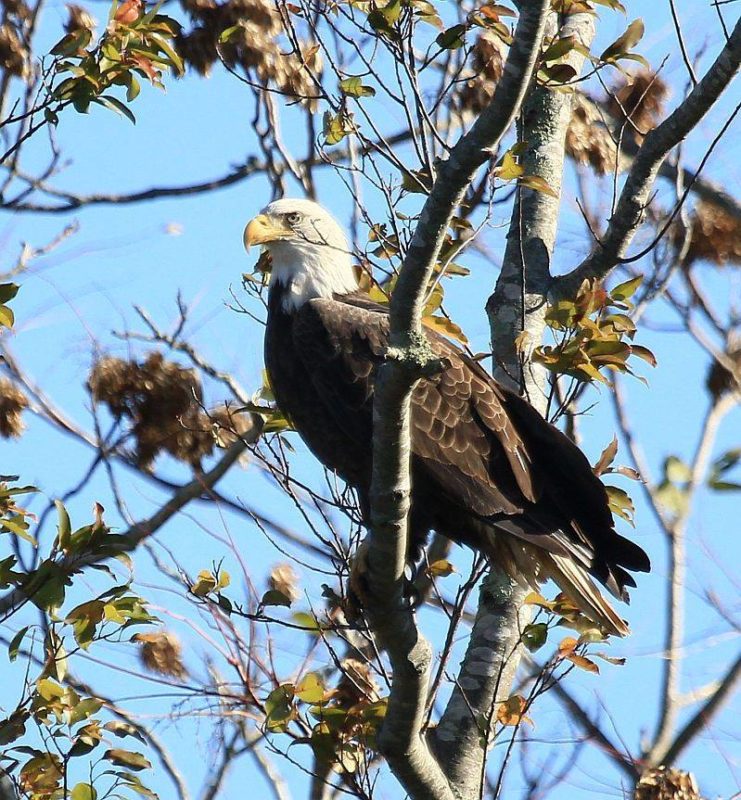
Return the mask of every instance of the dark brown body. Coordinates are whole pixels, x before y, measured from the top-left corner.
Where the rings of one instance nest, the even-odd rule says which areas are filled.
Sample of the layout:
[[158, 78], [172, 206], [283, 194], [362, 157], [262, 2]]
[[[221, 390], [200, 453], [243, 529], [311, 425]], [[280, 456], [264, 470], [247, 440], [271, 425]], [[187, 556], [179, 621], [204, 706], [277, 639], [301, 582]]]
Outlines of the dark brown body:
[[[497, 384], [480, 366], [445, 339], [429, 331], [432, 346], [451, 366], [433, 380], [421, 380], [414, 390], [412, 417], [412, 470], [411, 559], [417, 559], [430, 529], [484, 552], [514, 574], [531, 582], [550, 576], [559, 581], [567, 561], [596, 577], [618, 596], [626, 599], [625, 586], [636, 585], [627, 570], [649, 570], [649, 561], [642, 549], [615, 532], [604, 488], [580, 450], [522, 399]], [[384, 310], [361, 293], [308, 301], [290, 314], [283, 309], [284, 287], [276, 283], [271, 288], [265, 346], [266, 366], [277, 402], [316, 457], [358, 491], [363, 512], [367, 514], [371, 473], [373, 380], [387, 343], [389, 320]]]

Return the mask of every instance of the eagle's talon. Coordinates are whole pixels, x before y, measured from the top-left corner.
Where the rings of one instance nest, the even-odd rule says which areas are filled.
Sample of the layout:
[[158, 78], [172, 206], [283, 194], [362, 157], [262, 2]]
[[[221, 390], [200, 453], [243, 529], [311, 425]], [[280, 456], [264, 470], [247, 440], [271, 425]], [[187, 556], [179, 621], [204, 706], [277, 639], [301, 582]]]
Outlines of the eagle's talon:
[[[350, 574], [348, 579], [347, 616], [350, 621], [354, 622], [362, 616], [363, 610], [370, 607], [374, 600], [373, 592], [368, 580], [369, 567], [368, 562], [369, 546], [367, 537], [361, 542], [351, 560]], [[406, 604], [413, 610], [418, 606], [421, 599], [413, 580], [414, 571], [411, 578], [404, 577], [403, 598]]]

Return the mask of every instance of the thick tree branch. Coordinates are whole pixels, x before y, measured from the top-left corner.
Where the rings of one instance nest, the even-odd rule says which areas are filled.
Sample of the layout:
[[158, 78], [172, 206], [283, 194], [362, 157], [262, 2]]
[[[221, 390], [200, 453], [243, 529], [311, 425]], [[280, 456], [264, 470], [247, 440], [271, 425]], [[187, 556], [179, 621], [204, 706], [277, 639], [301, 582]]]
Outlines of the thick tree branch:
[[449, 159], [441, 164], [436, 180], [423, 208], [391, 302], [391, 353], [379, 372], [375, 390], [371, 524], [368, 551], [368, 578], [374, 594], [367, 611], [373, 628], [388, 653], [395, 674], [385, 723], [379, 735], [379, 746], [400, 782], [412, 798], [454, 798], [451, 787], [421, 736], [431, 662], [431, 649], [420, 633], [402, 592], [407, 551], [407, 517], [410, 500], [410, 396], [414, 382], [427, 370], [439, 368], [430, 357], [420, 326], [426, 289], [453, 214], [475, 174], [487, 159], [515, 118], [535, 68], [550, 2], [537, 0], [522, 11], [501, 81], [491, 102], [471, 128], [452, 149]]
[[492, 712], [495, 704], [507, 698], [519, 661], [518, 649], [523, 625], [527, 623], [529, 616], [527, 608], [521, 621], [524, 591], [499, 570], [492, 570], [490, 577], [482, 584], [479, 604], [473, 629], [451, 698], [435, 731], [435, 745], [439, 760], [458, 795], [463, 798], [478, 798], [483, 775], [483, 766], [487, 748], [482, 745], [482, 737], [490, 741], [493, 731]]
[[[550, 265], [556, 237], [564, 163], [566, 133], [571, 119], [572, 96], [539, 86], [532, 91], [523, 107], [518, 138], [528, 144], [521, 162], [526, 174], [541, 177], [552, 190], [553, 194], [522, 187], [518, 191], [510, 225], [502, 268], [495, 290], [487, 304], [498, 379], [525, 393], [529, 400], [544, 414], [546, 404], [545, 371], [528, 365], [522, 374], [524, 365], [516, 345], [516, 338], [524, 330], [533, 344], [540, 343], [545, 324], [546, 295], [551, 285]], [[574, 36], [584, 47], [589, 47], [594, 35], [594, 18], [588, 14], [576, 14], [568, 17], [559, 33], [561, 37]], [[583, 66], [584, 56], [574, 50], [567, 63], [579, 74]]]
[[[544, 325], [545, 295], [550, 284], [550, 260], [555, 242], [564, 159], [564, 142], [571, 115], [571, 97], [534, 84], [523, 105], [519, 139], [529, 144], [522, 161], [526, 174], [539, 176], [547, 182], [557, 196], [520, 187], [513, 212], [503, 266], [495, 291], [487, 304], [496, 361], [500, 366], [497, 379], [525, 389], [532, 402], [544, 412], [546, 394], [536, 372], [530, 368], [522, 377], [520, 359], [515, 346], [516, 337], [525, 329], [535, 342], [540, 341]], [[481, 719], [490, 720], [494, 703], [506, 699], [521, 655], [521, 632], [529, 617], [529, 608], [521, 606], [526, 592], [493, 564], [482, 588], [481, 602], [453, 694], [436, 732], [440, 758], [452, 783], [459, 788], [461, 797], [478, 797], [485, 769], [486, 747], [482, 747]], [[559, 32], [557, 15], [550, 16], [550, 33], [574, 37], [588, 48], [594, 34], [593, 18], [585, 13], [569, 16]], [[583, 68], [584, 57], [574, 51], [569, 60], [577, 73]]]
[[657, 174], [665, 158], [701, 121], [736, 75], [741, 63], [741, 20], [739, 20], [722, 50], [705, 75], [675, 110], [657, 127], [648, 133], [631, 166], [606, 233], [602, 240], [596, 244], [589, 256], [573, 271], [561, 280], [560, 291], [568, 295], [587, 278], [602, 278], [625, 257], [629, 244], [641, 224]]

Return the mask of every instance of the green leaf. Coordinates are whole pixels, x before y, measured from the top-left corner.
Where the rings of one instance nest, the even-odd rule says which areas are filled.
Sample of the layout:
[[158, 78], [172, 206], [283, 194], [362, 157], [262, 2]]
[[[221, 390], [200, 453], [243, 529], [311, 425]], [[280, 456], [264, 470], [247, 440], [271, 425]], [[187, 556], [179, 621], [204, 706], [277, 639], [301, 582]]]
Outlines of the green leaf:
[[655, 497], [656, 501], [677, 516], [683, 515], [687, 511], [688, 505], [688, 499], [687, 492], [682, 488], [676, 484], [669, 481], [664, 481], [655, 491]]
[[643, 282], [643, 276], [637, 276], [615, 286], [610, 292], [611, 299], [621, 301], [625, 301], [632, 297], [635, 292]]
[[128, 75], [127, 91], [126, 98], [127, 102], [131, 102], [136, 99], [140, 92], [141, 87], [139, 82], [135, 76], [131, 72]]
[[52, 614], [63, 605], [65, 597], [65, 587], [69, 580], [67, 575], [59, 564], [45, 560], [35, 572], [30, 573], [27, 581], [23, 588], [30, 600], [39, 608]]
[[16, 661], [22, 641], [31, 626], [25, 626], [14, 635], [8, 646], [8, 657], [11, 662]]
[[95, 100], [93, 101], [127, 118], [132, 124], [136, 124], [136, 120], [135, 116], [125, 104], [116, 98], [110, 95], [104, 95], [93, 99]]
[[61, 500], [54, 500], [58, 515], [58, 540], [60, 549], [65, 552], [68, 552], [71, 536], [71, 524], [69, 515]]
[[239, 32], [243, 32], [245, 29], [241, 24], [237, 24], [227, 28], [221, 32], [218, 38], [218, 42], [221, 44], [225, 43], [229, 41]]
[[284, 593], [278, 590], [268, 590], [263, 596], [260, 602], [261, 606], [278, 606], [291, 607], [291, 598]]
[[626, 491], [614, 486], [605, 486], [608, 496], [608, 504], [612, 513], [627, 521], [629, 524], [634, 525], [633, 519], [635, 512], [635, 506]]
[[6, 303], [13, 299], [17, 294], [20, 287], [14, 283], [5, 283], [0, 285], [0, 304]]
[[326, 144], [333, 145], [342, 141], [346, 136], [352, 132], [349, 116], [348, 114], [342, 113], [335, 115], [329, 112], [325, 112], [323, 119], [323, 132]]
[[717, 479], [708, 481], [708, 487], [716, 491], [737, 491], [741, 490], [741, 483], [718, 480]]
[[375, 8], [369, 13], [367, 18], [370, 26], [379, 33], [383, 33], [392, 38], [396, 39], [399, 36], [393, 27], [394, 23], [398, 20], [402, 9], [402, 0], [391, 0], [382, 8]]
[[79, 702], [72, 710], [70, 718], [70, 724], [75, 724], [84, 720], [97, 713], [103, 705], [102, 701], [96, 698], [87, 698]]
[[51, 55], [66, 56], [71, 56], [76, 54], [81, 50], [87, 47], [91, 40], [92, 36], [92, 32], [87, 28], [79, 28], [66, 35], [50, 50]]
[[353, 76], [340, 81], [339, 86], [341, 91], [346, 95], [356, 97], [370, 97], [375, 96], [376, 91], [372, 86], [362, 85], [362, 77]]
[[37, 543], [34, 537], [28, 533], [29, 526], [24, 517], [20, 515], [13, 516], [0, 519], [0, 532], [5, 529], [13, 533], [20, 538], [36, 547]]
[[285, 731], [289, 722], [296, 716], [296, 710], [293, 704], [294, 691], [292, 684], [283, 684], [274, 689], [265, 700], [266, 725], [269, 730], [279, 732]]
[[149, 38], [157, 44], [160, 49], [164, 52], [169, 60], [171, 65], [175, 70], [178, 76], [183, 76], [185, 72], [183, 61], [167, 40], [166, 38], [158, 34], [150, 34]]
[[151, 763], [141, 754], [136, 752], [119, 749], [109, 749], [104, 753], [103, 758], [118, 766], [120, 766], [137, 771], [151, 768]]
[[402, 188], [411, 193], [428, 194], [432, 186], [432, 179], [427, 169], [421, 170], [405, 170], [402, 176]]
[[548, 627], [546, 623], [535, 623], [527, 625], [523, 630], [522, 635], [522, 640], [526, 648], [531, 652], [535, 652], [546, 643], [548, 634]]
[[573, 50], [574, 50], [577, 43], [576, 37], [574, 35], [556, 39], [546, 50], [542, 56], [542, 60], [546, 62], [556, 60], [565, 56]]
[[325, 689], [322, 681], [320, 677], [317, 673], [308, 673], [296, 686], [294, 691], [296, 696], [303, 701], [312, 705], [320, 704], [324, 696]]
[[78, 783], [73, 788], [70, 795], [70, 800], [97, 800], [98, 795], [96, 790], [90, 783]]
[[467, 30], [466, 25], [461, 24], [457, 24], [439, 34], [436, 38], [436, 43], [441, 49], [448, 50], [458, 49], [464, 45], [465, 41], [465, 35]]
[[666, 458], [664, 464], [664, 470], [665, 478], [670, 481], [676, 483], [688, 483], [691, 479], [692, 473], [690, 467], [677, 457], [672, 455]]
[[604, 50], [600, 56], [601, 61], [608, 61], [624, 57], [628, 54], [628, 51], [638, 43], [643, 37], [645, 30], [644, 24], [641, 19], [637, 19], [630, 23], [626, 31]]
[[304, 612], [295, 612], [292, 616], [294, 623], [301, 626], [310, 632], [319, 632], [322, 628], [314, 615]]

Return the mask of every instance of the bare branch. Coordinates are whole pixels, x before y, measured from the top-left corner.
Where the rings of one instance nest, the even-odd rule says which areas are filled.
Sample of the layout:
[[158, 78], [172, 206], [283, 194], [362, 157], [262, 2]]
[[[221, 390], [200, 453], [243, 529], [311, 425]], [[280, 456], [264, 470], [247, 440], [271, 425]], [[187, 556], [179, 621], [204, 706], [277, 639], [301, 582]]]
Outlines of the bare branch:
[[707, 728], [713, 718], [732, 695], [741, 678], [741, 655], [740, 654], [720, 682], [719, 686], [710, 698], [677, 734], [670, 746], [660, 756], [658, 763], [668, 766], [672, 764], [694, 740], [701, 731]]
[[664, 655], [659, 719], [652, 745], [646, 757], [647, 762], [655, 767], [663, 764], [663, 754], [669, 748], [681, 703], [680, 692], [680, 663], [681, 648], [684, 632], [684, 607], [686, 560], [686, 531], [696, 491], [704, 480], [718, 429], [723, 418], [736, 404], [733, 395], [726, 395], [717, 402], [713, 402], [706, 415], [702, 425], [699, 439], [691, 465], [690, 478], [685, 489], [686, 507], [671, 523], [668, 530], [669, 562], [669, 576], [666, 623], [664, 639]]
[[741, 63], [741, 20], [739, 20], [724, 47], [705, 75], [675, 110], [657, 127], [648, 133], [630, 169], [604, 238], [596, 244], [591, 254], [574, 270], [562, 279], [560, 289], [568, 294], [586, 278], [602, 278], [625, 257], [628, 245], [641, 224], [651, 191], [660, 167], [669, 152], [693, 130], [715, 103], [735, 76]]
[[[239, 440], [232, 445], [210, 471], [196, 476], [191, 482], [185, 485], [170, 498], [157, 512], [147, 519], [133, 525], [122, 534], [123, 542], [120, 546], [123, 551], [132, 551], [143, 541], [151, 536], [179, 511], [192, 500], [199, 497], [212, 486], [216, 484], [241, 456], [247, 447], [247, 441]], [[8, 615], [13, 613], [29, 599], [21, 589], [15, 589], [0, 599], [0, 615]], [[73, 565], [76, 571], [90, 565], [98, 563], [108, 557], [95, 554], [81, 556]], [[256, 424], [253, 429], [257, 436], [260, 425]]]

